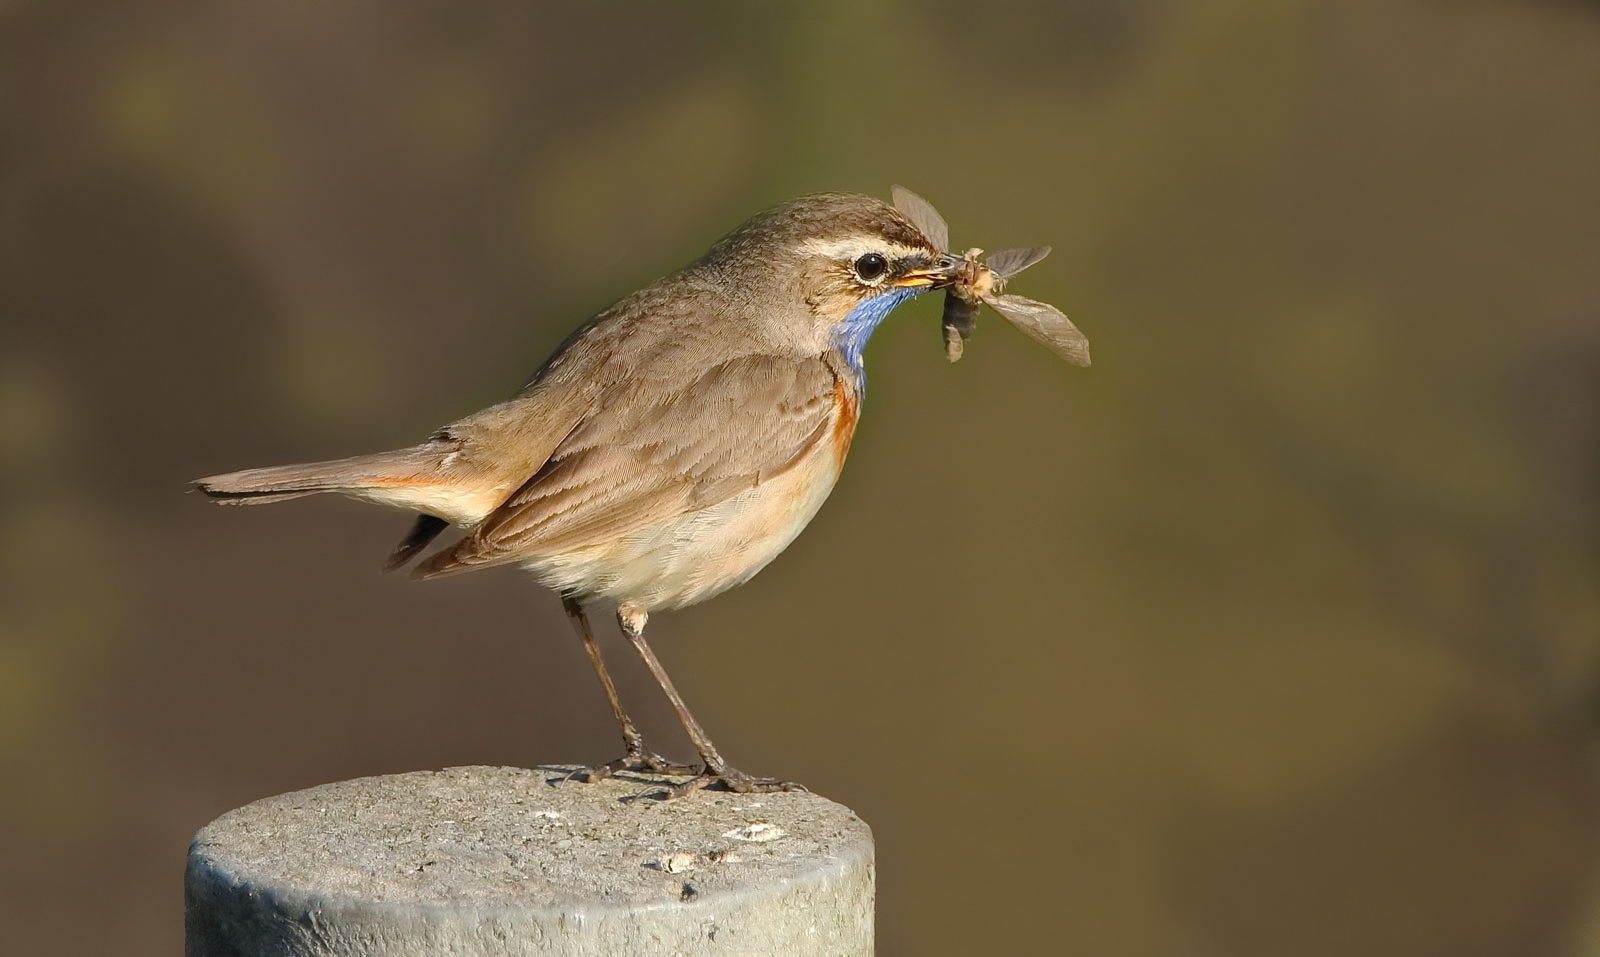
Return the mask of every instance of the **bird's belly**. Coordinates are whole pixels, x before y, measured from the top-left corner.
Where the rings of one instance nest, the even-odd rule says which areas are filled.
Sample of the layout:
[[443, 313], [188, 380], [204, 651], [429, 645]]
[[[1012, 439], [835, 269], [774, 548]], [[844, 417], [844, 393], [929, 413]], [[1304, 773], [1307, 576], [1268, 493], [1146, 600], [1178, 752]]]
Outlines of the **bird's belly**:
[[719, 503], [681, 515], [610, 542], [554, 556], [541, 556], [523, 564], [554, 589], [605, 597], [644, 611], [680, 607], [708, 598], [749, 579], [787, 547], [817, 512], [838, 478], [842, 457], [826, 444], [796, 466], [775, 477]]

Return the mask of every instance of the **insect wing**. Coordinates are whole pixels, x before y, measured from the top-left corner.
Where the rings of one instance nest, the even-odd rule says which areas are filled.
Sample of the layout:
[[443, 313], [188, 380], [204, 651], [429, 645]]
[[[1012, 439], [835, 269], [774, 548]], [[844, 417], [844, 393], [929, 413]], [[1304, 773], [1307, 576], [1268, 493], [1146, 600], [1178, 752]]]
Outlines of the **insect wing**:
[[988, 296], [985, 301], [1001, 315], [1019, 329], [1046, 346], [1062, 358], [1076, 365], [1087, 366], [1091, 363], [1087, 339], [1062, 312], [1051, 305], [1015, 295]]
[[949, 235], [947, 223], [928, 201], [900, 185], [891, 186], [891, 194], [894, 207], [906, 217], [930, 242], [937, 250], [946, 251], [949, 247]]
[[985, 260], [985, 264], [990, 270], [1004, 278], [1009, 278], [1037, 263], [1046, 257], [1051, 251], [1051, 246], [1038, 246], [1034, 247], [1003, 249], [990, 254]]

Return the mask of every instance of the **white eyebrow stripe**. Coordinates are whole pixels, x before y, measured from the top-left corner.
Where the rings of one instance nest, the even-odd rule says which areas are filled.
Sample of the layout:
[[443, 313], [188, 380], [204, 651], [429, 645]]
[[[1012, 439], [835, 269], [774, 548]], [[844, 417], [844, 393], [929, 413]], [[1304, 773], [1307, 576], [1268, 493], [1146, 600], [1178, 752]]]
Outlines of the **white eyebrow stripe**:
[[893, 260], [916, 255], [927, 255], [927, 250], [908, 246], [865, 233], [839, 238], [811, 238], [802, 242], [799, 247], [802, 255], [844, 260], [851, 260], [870, 252], [878, 252]]

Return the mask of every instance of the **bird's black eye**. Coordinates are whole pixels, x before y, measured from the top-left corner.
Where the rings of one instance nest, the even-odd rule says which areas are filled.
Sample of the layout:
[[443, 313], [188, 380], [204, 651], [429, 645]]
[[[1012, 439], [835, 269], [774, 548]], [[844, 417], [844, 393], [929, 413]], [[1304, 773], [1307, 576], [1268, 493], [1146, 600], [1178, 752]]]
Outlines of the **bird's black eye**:
[[888, 271], [888, 261], [884, 256], [878, 253], [868, 253], [859, 257], [854, 264], [854, 270], [860, 279], [867, 282], [872, 282], [881, 278]]

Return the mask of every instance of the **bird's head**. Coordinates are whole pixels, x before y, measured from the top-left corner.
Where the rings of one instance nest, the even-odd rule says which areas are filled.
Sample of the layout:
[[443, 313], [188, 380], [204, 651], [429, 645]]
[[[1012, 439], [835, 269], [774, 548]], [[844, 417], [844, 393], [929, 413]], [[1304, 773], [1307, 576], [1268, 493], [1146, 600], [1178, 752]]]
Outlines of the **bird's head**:
[[698, 265], [726, 274], [726, 281], [743, 291], [743, 308], [757, 322], [764, 316], [784, 326], [779, 332], [796, 344], [838, 349], [859, 372], [862, 352], [871, 333], [895, 306], [929, 289], [949, 284], [957, 277], [960, 262], [943, 251], [901, 212], [876, 198], [850, 193], [819, 193], [792, 200], [756, 215], [716, 244]]

